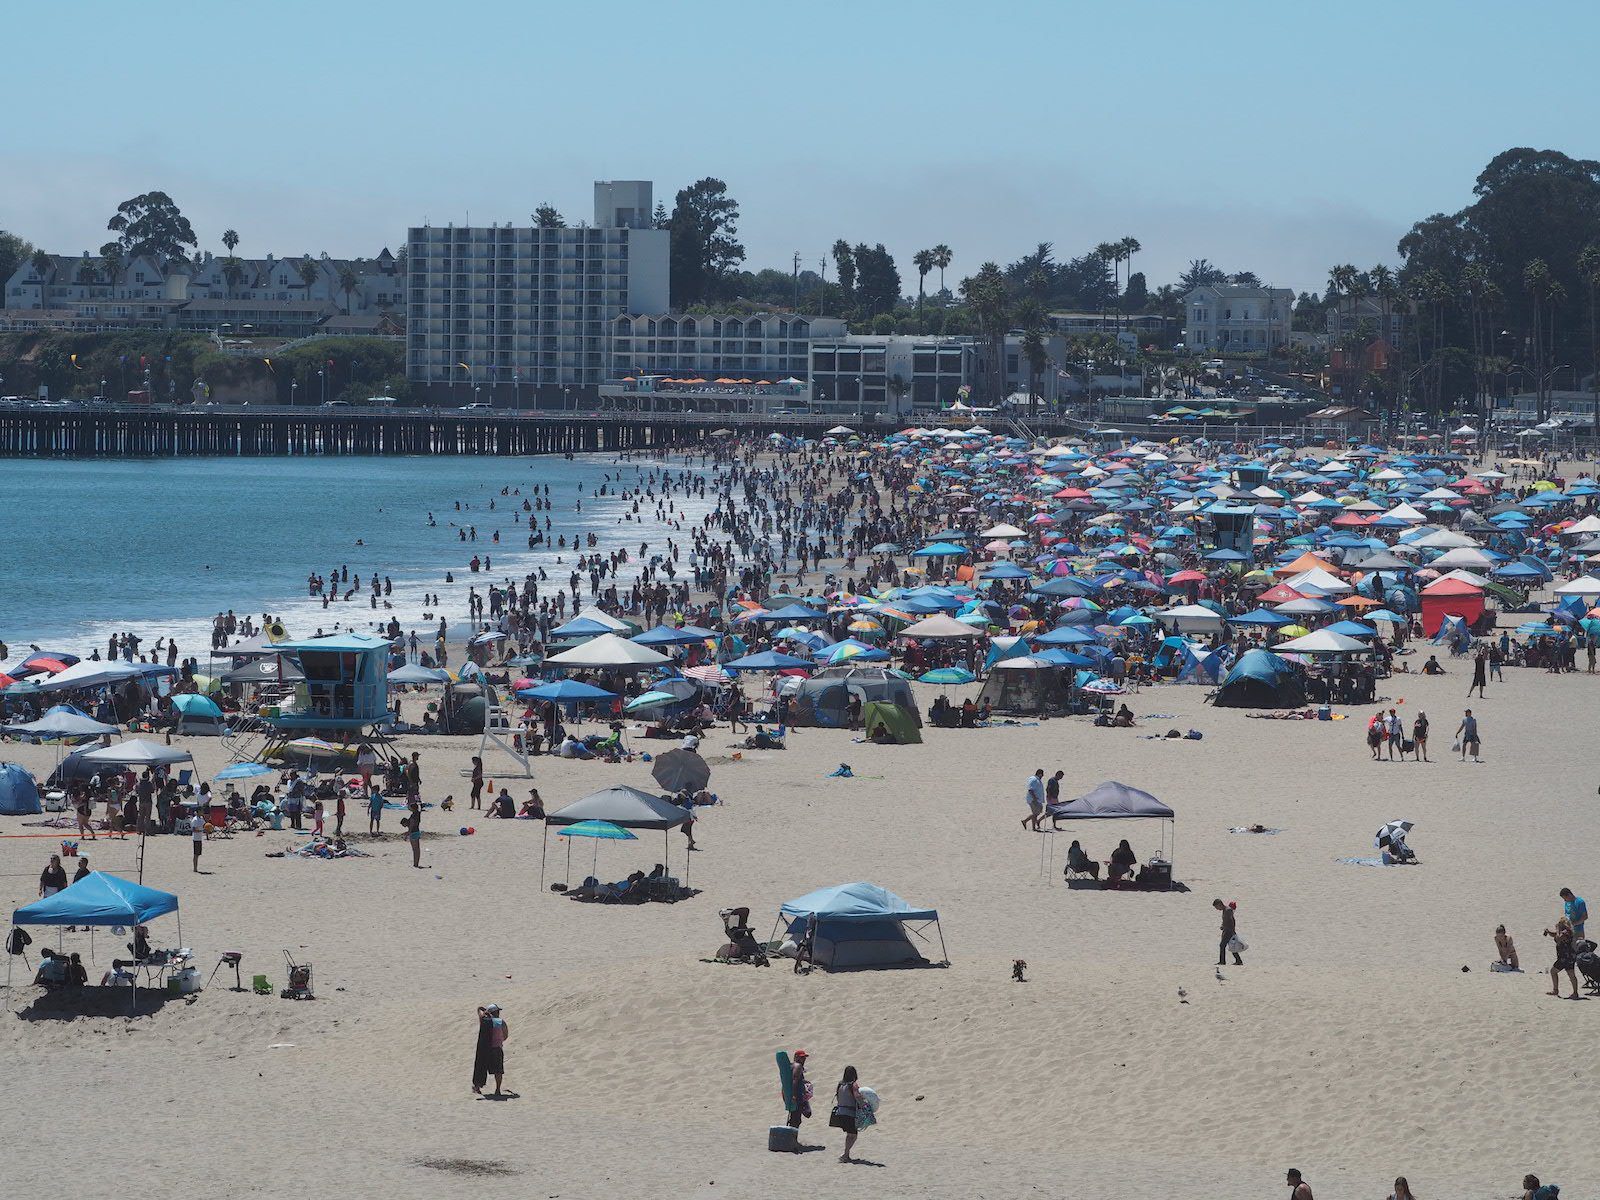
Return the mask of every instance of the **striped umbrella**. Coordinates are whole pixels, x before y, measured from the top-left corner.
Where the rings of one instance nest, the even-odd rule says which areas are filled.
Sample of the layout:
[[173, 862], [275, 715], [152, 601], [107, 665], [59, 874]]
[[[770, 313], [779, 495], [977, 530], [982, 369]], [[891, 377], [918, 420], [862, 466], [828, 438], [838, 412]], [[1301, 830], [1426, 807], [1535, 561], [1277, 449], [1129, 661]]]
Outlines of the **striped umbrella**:
[[1409, 820], [1395, 820], [1387, 823], [1377, 832], [1374, 844], [1380, 848], [1389, 848], [1396, 839], [1403, 840], [1414, 826], [1414, 822]]

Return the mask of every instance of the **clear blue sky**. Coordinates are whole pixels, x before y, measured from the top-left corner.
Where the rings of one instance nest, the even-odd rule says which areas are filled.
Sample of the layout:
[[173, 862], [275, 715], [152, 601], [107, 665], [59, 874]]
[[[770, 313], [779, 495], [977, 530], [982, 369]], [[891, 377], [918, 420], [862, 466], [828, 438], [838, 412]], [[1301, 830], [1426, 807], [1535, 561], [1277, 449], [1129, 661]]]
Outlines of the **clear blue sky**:
[[1528, 7], [1468, 0], [1345, 0], [1341, 3], [1166, 0], [985, 4], [880, 0], [794, 4], [610, 0], [596, 4], [477, 0], [448, 4], [338, 0], [129, 5], [87, 1], [8, 7], [4, 76], [10, 103], [0, 150], [0, 225], [60, 253], [98, 249], [117, 201], [153, 187], [172, 193], [211, 250], [226, 226], [240, 231], [242, 252], [372, 254], [416, 223], [522, 221], [544, 199], [575, 220], [589, 216], [593, 178], [652, 178], [659, 200], [704, 174], [724, 179], [740, 203], [749, 266], [787, 266], [795, 249], [812, 265], [835, 239], [887, 243], [912, 289], [911, 253], [941, 240], [953, 248], [952, 284], [987, 258], [1011, 259], [1048, 239], [1063, 256], [1131, 233], [1145, 246], [1136, 264], [1156, 286], [1197, 256], [1289, 286], [1320, 288], [1331, 263], [1393, 260], [1395, 240], [1415, 218], [1467, 204], [1474, 175], [1500, 149], [1523, 144], [1600, 158], [1600, 94], [1593, 68], [1600, 4], [1548, 0]]

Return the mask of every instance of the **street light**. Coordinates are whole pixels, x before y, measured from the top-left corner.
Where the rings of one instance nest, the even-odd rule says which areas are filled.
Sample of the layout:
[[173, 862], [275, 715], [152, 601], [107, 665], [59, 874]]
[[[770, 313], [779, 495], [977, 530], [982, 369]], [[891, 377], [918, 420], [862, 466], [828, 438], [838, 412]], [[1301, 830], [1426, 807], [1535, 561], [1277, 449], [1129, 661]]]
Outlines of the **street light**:
[[296, 396], [298, 387], [298, 380], [291, 380], [291, 407], [295, 406], [297, 402]]
[[325, 370], [319, 369], [317, 373], [320, 381], [321, 403], [325, 406], [327, 402], [327, 379]]
[[563, 411], [567, 411], [571, 404], [570, 399], [571, 390], [570, 387], [563, 387]]

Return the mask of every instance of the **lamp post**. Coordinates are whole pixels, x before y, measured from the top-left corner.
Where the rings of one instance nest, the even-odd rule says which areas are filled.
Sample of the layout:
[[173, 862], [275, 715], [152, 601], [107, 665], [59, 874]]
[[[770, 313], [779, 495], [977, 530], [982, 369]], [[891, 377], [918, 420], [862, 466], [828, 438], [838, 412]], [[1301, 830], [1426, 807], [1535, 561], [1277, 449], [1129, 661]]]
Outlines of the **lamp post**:
[[297, 403], [298, 380], [291, 379], [291, 407], [295, 407]]
[[107, 380], [103, 378], [100, 381], [100, 398], [103, 402], [108, 399], [107, 394]]
[[325, 406], [327, 402], [327, 374], [325, 369], [319, 369], [317, 373], [320, 382], [321, 404]]
[[862, 376], [858, 376], [854, 378], [857, 385], [857, 412], [856, 417], [858, 424], [862, 421], [864, 408], [864, 384]]
[[571, 403], [570, 397], [571, 393], [570, 387], [563, 387], [563, 412], [567, 411], [570, 407]]

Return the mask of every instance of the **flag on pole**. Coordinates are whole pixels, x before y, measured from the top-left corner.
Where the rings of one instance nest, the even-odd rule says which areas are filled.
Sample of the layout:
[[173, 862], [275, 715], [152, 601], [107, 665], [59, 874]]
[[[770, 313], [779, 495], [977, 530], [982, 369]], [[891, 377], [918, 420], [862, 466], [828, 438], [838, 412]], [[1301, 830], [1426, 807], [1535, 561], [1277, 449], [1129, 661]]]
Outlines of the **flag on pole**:
[[275, 374], [275, 369], [271, 359], [263, 357], [262, 361], [268, 368], [270, 373]]
[[69, 355], [72, 366], [77, 370], [84, 370], [83, 366], [78, 361], [78, 356], [75, 352]]

